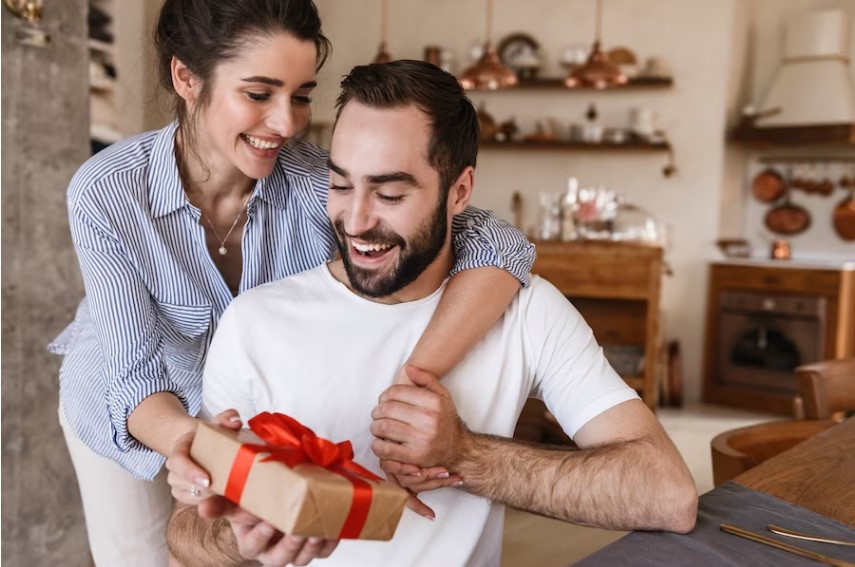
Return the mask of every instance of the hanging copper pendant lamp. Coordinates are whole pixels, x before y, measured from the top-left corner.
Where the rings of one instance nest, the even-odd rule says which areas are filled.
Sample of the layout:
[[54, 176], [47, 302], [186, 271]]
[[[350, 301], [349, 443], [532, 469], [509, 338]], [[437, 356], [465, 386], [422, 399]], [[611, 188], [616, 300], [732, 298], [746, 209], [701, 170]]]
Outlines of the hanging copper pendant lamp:
[[382, 0], [381, 7], [381, 31], [382, 37], [377, 54], [372, 62], [375, 63], [387, 63], [394, 60], [388, 51], [387, 43], [388, 37], [388, 0]]
[[473, 65], [464, 71], [459, 80], [464, 89], [471, 90], [495, 90], [515, 87], [518, 83], [518, 77], [514, 71], [502, 63], [492, 42], [492, 14], [493, 0], [487, 0], [486, 25], [486, 40], [481, 58]]
[[601, 49], [602, 0], [596, 0], [596, 34], [590, 55], [585, 63], [571, 71], [563, 83], [568, 88], [589, 88], [602, 89], [618, 87], [627, 83], [628, 79], [615, 65], [610, 62], [607, 56]]

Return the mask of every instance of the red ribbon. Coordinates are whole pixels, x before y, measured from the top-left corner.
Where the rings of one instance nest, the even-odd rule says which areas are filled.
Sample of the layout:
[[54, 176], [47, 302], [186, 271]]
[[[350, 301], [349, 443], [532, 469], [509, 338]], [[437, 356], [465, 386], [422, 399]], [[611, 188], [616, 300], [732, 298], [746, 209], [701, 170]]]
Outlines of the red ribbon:
[[372, 485], [364, 479], [379, 481], [383, 479], [353, 461], [354, 454], [350, 441], [336, 443], [317, 436], [313, 431], [296, 420], [284, 414], [263, 412], [248, 421], [249, 426], [266, 444], [242, 444], [233, 463], [226, 486], [225, 495], [229, 500], [239, 504], [248, 476], [256, 455], [260, 453], [270, 453], [263, 461], [278, 461], [292, 468], [299, 464], [308, 463], [320, 466], [344, 476], [352, 485], [354, 490], [350, 508], [339, 535], [339, 539], [357, 539], [362, 531], [369, 512], [372, 496]]

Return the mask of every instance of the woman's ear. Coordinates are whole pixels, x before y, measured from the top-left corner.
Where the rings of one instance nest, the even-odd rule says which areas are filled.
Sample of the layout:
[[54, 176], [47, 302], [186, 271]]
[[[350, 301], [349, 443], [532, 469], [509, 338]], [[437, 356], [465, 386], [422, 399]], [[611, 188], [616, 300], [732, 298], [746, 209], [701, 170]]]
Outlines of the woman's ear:
[[200, 86], [200, 82], [193, 72], [181, 61], [177, 57], [173, 56], [171, 63], [171, 76], [174, 89], [178, 95], [188, 103], [193, 103], [198, 99]]
[[474, 184], [474, 167], [467, 166], [450, 188], [448, 199], [448, 210], [452, 216], [463, 212], [469, 204]]

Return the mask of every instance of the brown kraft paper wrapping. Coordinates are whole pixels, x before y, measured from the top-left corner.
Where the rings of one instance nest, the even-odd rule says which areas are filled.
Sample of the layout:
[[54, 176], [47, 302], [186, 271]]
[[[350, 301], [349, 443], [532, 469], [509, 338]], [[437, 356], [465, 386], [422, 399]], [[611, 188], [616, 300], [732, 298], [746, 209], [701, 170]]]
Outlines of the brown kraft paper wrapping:
[[[339, 539], [353, 499], [354, 487], [345, 476], [313, 464], [299, 464], [292, 468], [279, 461], [264, 461], [268, 454], [263, 452], [255, 456], [240, 499], [240, 506], [287, 534], [332, 539]], [[235, 459], [242, 444], [265, 444], [258, 436], [246, 429], [237, 432], [200, 422], [191, 449], [191, 457], [211, 475], [211, 491], [224, 496]], [[392, 539], [408, 495], [404, 490], [388, 483], [366, 480], [372, 486], [372, 495], [369, 511], [358, 539], [387, 540]]]

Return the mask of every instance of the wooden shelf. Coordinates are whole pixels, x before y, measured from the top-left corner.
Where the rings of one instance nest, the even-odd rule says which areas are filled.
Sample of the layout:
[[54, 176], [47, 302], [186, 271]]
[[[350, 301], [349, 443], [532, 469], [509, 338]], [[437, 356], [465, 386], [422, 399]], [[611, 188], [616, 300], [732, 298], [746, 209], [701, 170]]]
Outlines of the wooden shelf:
[[115, 49], [114, 44], [105, 42], [90, 38], [87, 43], [90, 50], [103, 53], [110, 55], [113, 55]]
[[515, 140], [506, 142], [498, 142], [482, 141], [479, 147], [487, 149], [511, 149], [518, 150], [522, 149], [541, 150], [603, 151], [608, 152], [622, 151], [633, 152], [655, 152], [668, 151], [672, 148], [668, 142], [638, 142], [612, 143], [608, 142], [596, 143], [589, 143], [560, 140], [540, 141], [533, 141]]
[[[629, 79], [628, 83], [622, 86], [605, 89], [596, 89], [592, 87], [582, 87], [570, 89], [565, 86], [563, 77], [522, 79], [516, 88], [504, 89], [496, 92], [510, 92], [516, 89], [530, 89], [557, 90], [569, 92], [580, 91], [618, 92], [627, 90], [646, 89], [664, 89], [673, 87], [673, 78], [669, 77], [638, 77]], [[480, 90], [477, 92], [495, 92], [487, 90]]]
[[113, 126], [105, 124], [96, 123], [92, 123], [90, 127], [90, 138], [109, 144], [117, 142], [123, 138], [122, 134]]
[[116, 91], [117, 82], [112, 79], [103, 79], [99, 80], [90, 80], [90, 89], [93, 91], [97, 91], [100, 93], [112, 93]]

